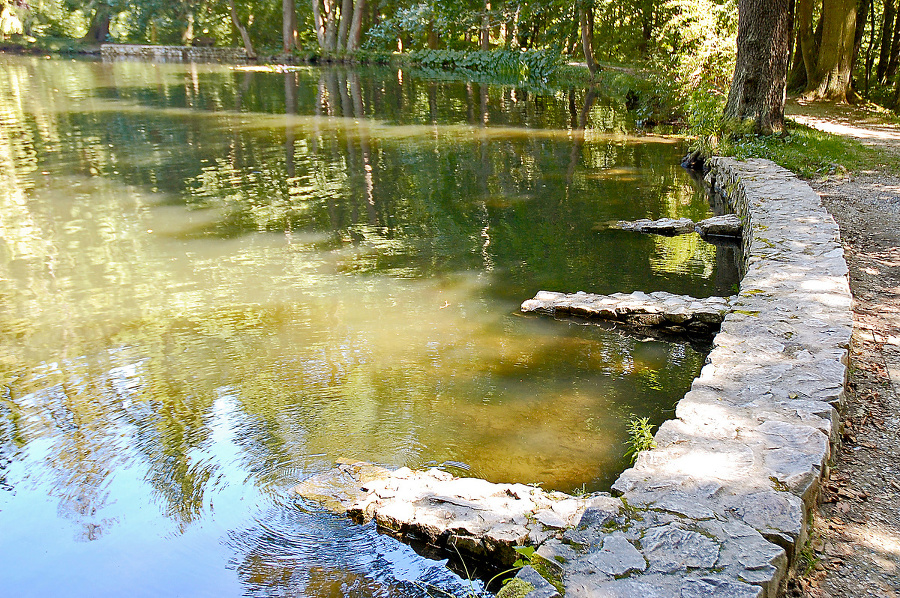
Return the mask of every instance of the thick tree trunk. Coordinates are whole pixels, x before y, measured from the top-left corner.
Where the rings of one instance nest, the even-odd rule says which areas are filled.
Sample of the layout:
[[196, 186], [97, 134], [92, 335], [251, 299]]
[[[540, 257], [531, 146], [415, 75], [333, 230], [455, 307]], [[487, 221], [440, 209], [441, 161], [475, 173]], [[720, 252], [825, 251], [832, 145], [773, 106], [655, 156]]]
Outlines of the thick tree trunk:
[[803, 95], [809, 99], [817, 99], [840, 102], [844, 102], [853, 97], [851, 87], [851, 67], [856, 29], [857, 0], [824, 0], [822, 10], [822, 37], [818, 50], [815, 70], [807, 69], [807, 86]]
[[894, 76], [900, 63], [900, 11], [898, 11], [895, 21], [889, 61], [886, 74], [886, 80], [890, 81]]
[[320, 49], [325, 50], [325, 30], [320, 3], [320, 0], [312, 0], [312, 8], [315, 32]]
[[347, 52], [354, 52], [359, 49], [360, 45], [362, 26], [362, 22], [366, 7], [366, 0], [356, 0], [354, 8], [348, 36], [347, 47]]
[[896, 0], [884, 0], [882, 29], [880, 39], [880, 47], [878, 63], [876, 70], [876, 81], [883, 83], [886, 81], [887, 68], [890, 60], [890, 55], [892, 35], [892, 26], [894, 22], [896, 7]]
[[283, 54], [290, 54], [293, 49], [297, 48], [297, 36], [295, 0], [282, 0], [282, 18]]
[[337, 15], [335, 14], [337, 10], [336, 0], [325, 0], [324, 4], [325, 8], [325, 51], [332, 52], [336, 51], [337, 31]]
[[581, 33], [582, 45], [586, 63], [591, 75], [595, 75], [599, 69], [595, 59], [593, 45], [593, 28], [592, 26], [593, 16], [591, 7], [579, 6], [579, 18]]
[[93, 15], [87, 32], [81, 41], [87, 44], [101, 44], [106, 42], [109, 35], [111, 21], [112, 17], [110, 9], [106, 4], [100, 3]]
[[239, 33], [243, 42], [245, 50], [249, 58], [255, 59], [256, 55], [251, 40], [247, 31], [240, 21], [235, 4], [234, 0], [228, 0], [232, 24]]
[[758, 135], [782, 132], [784, 120], [784, 98], [788, 59], [789, 29], [789, 0], [739, 0], [739, 16], [736, 67], [725, 110], [725, 117], [741, 121], [751, 120]]
[[340, 51], [345, 51], [347, 47], [348, 34], [351, 17], [353, 10], [353, 0], [342, 0], [341, 12], [339, 16], [340, 20], [338, 31], [337, 48]]
[[810, 73], [814, 73], [816, 68], [816, 58], [818, 51], [816, 40], [813, 34], [813, 18], [814, 0], [798, 0], [796, 5], [798, 40], [803, 61], [805, 73], [805, 83], [809, 81]]
[[790, 70], [787, 79], [787, 89], [792, 92], [801, 92], [806, 86], [807, 81], [806, 74], [806, 70], [801, 47], [799, 42], [794, 45], [793, 57], [790, 62]]

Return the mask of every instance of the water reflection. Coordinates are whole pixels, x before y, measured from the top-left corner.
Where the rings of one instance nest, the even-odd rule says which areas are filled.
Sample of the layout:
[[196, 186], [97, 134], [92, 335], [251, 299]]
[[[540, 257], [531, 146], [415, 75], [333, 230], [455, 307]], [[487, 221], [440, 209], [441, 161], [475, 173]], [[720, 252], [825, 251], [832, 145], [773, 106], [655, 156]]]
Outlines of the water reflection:
[[515, 316], [517, 304], [538, 290], [729, 292], [713, 247], [695, 237], [657, 238], [594, 230], [595, 223], [619, 218], [705, 216], [710, 207], [677, 166], [678, 148], [669, 141], [630, 137], [627, 116], [593, 91], [544, 96], [472, 83], [444, 83], [379, 72], [301, 69], [282, 73], [241, 72], [217, 66], [68, 62], [2, 57], [0, 65], [0, 494], [2, 585], [20, 595], [45, 595], [66, 586], [72, 595], [115, 595], [125, 586], [155, 596], [178, 590], [190, 595], [408, 595], [425, 582], [453, 589], [463, 582], [392, 541], [291, 500], [286, 489], [344, 457], [415, 467], [451, 462], [490, 480], [532, 482], [563, 490], [605, 488], [623, 467], [624, 422], [630, 414], [664, 420], [703, 362], [691, 345], [627, 338], [600, 328]]

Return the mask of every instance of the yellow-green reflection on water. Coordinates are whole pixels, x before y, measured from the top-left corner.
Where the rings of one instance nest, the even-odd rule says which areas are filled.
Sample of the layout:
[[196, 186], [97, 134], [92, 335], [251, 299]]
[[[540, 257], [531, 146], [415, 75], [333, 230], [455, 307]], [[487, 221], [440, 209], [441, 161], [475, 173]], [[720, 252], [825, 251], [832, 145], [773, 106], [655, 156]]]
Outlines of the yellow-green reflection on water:
[[457, 583], [380, 537], [292, 500], [285, 489], [343, 457], [415, 467], [452, 463], [453, 472], [569, 490], [605, 488], [624, 466], [624, 425], [631, 414], [663, 421], [701, 366], [703, 355], [684, 343], [645, 342], [595, 327], [516, 316], [517, 304], [540, 290], [727, 292], [730, 279], [713, 248], [693, 236], [664, 239], [592, 230], [595, 223], [619, 218], [705, 216], [709, 206], [675, 164], [679, 149], [669, 140], [635, 137], [614, 104], [601, 102], [574, 113], [568, 105], [585, 101], [584, 93], [532, 97], [522, 90], [351, 72], [308, 69], [286, 73], [249, 73], [214, 66], [71, 62], [0, 57], [0, 507], [2, 585], [20, 595], [45, 595], [65, 578], [72, 595], [99, 595], [132, 583], [157, 596], [177, 588], [188, 596], [284, 592], [327, 597], [350, 582], [365, 596], [409, 591], [402, 579], [425, 578]]

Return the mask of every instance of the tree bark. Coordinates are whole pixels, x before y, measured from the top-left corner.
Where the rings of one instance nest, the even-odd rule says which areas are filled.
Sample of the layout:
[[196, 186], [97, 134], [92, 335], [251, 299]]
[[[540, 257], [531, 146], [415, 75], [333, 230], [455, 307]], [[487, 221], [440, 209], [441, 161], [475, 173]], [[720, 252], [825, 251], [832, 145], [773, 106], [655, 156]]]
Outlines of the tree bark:
[[321, 11], [320, 0], [312, 0], [312, 8], [315, 32], [320, 49], [325, 50], [325, 29]]
[[518, 24], [520, 16], [521, 6], [516, 4], [516, 8], [507, 31], [508, 35], [506, 42], [508, 48], [516, 49], [519, 47], [518, 30]]
[[285, 55], [290, 54], [293, 49], [297, 48], [297, 38], [296, 11], [295, 0], [282, 0], [282, 20], [283, 52]]
[[883, 19], [880, 40], [880, 46], [879, 57], [876, 72], [876, 80], [882, 83], [886, 82], [886, 78], [887, 68], [890, 60], [891, 40], [891, 28], [894, 21], [896, 6], [896, 0], [884, 0], [883, 5]]
[[338, 29], [337, 48], [340, 51], [345, 51], [347, 48], [348, 35], [350, 22], [353, 11], [353, 0], [342, 0], [341, 11], [339, 16], [340, 20]]
[[819, 44], [815, 69], [807, 69], [807, 87], [803, 94], [805, 98], [840, 102], [844, 102], [853, 97], [851, 86], [851, 65], [853, 57], [854, 41], [856, 30], [857, 0], [824, 0], [822, 8], [822, 38]]
[[337, 34], [336, 0], [325, 0], [324, 4], [325, 8], [325, 45], [324, 50], [328, 52], [334, 52], [336, 48]]
[[238, 31], [243, 41], [244, 47], [249, 59], [254, 59], [257, 57], [252, 44], [251, 40], [247, 31], [240, 21], [235, 4], [234, 0], [228, 0], [231, 20], [233, 25]]
[[814, 0], [798, 0], [797, 5], [797, 19], [796, 19], [798, 35], [798, 40], [805, 70], [806, 78], [806, 82], [809, 82], [810, 74], [815, 72], [816, 66], [816, 56], [818, 52], [818, 45], [813, 34], [813, 18]]
[[869, 12], [873, 9], [872, 4], [873, 0], [859, 0], [857, 11], [856, 24], [856, 29], [854, 37], [853, 64], [855, 66], [857, 60], [862, 46], [862, 41], [865, 34], [865, 29], [868, 19]]
[[593, 45], [592, 8], [583, 6], [579, 6], [579, 17], [583, 50], [587, 66], [592, 76], [598, 72], [599, 68], [595, 60]]
[[725, 110], [725, 117], [741, 121], [753, 121], [755, 133], [766, 135], [782, 132], [784, 123], [784, 100], [788, 58], [789, 30], [789, 0], [739, 0], [739, 22], [738, 27], [736, 67]]
[[354, 52], [358, 50], [360, 45], [362, 26], [362, 21], [366, 7], [366, 0], [356, 0], [353, 12], [352, 19], [349, 31], [347, 43], [347, 52]]
[[87, 32], [81, 41], [88, 44], [101, 44], [106, 42], [109, 35], [110, 27], [112, 16], [109, 6], [104, 3], [99, 3], [93, 15]]
[[894, 76], [897, 71], [898, 65], [900, 62], [900, 11], [898, 11], [895, 22], [889, 60], [886, 75], [886, 80], [890, 81]]

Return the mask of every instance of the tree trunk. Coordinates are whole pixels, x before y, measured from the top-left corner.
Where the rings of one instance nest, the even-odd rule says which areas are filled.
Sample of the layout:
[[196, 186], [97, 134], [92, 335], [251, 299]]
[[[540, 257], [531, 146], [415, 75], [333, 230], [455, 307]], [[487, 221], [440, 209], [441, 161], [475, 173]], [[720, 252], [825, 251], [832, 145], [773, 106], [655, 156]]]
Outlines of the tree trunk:
[[350, 22], [353, 11], [353, 0], [342, 0], [341, 11], [339, 16], [340, 20], [338, 31], [337, 44], [337, 49], [340, 51], [345, 51], [347, 47], [348, 34]]
[[[857, 12], [853, 49], [850, 66], [851, 76], [855, 69], [860, 53], [862, 46], [862, 42], [864, 35], [869, 13], [873, 8], [872, 4], [873, 0], [859, 0]], [[851, 86], [858, 90], [859, 86], [855, 84], [851, 77]]]
[[865, 94], [868, 98], [869, 93], [870, 83], [873, 71], [874, 57], [874, 44], [876, 40], [876, 22], [874, 4], [873, 2], [872, 9], [869, 13], [869, 38], [866, 53], [865, 76]]
[[856, 30], [857, 0], [824, 0], [822, 10], [822, 36], [816, 61], [816, 69], [807, 70], [808, 83], [803, 95], [805, 98], [844, 102], [853, 97], [850, 83], [854, 41]]
[[894, 76], [897, 71], [898, 65], [900, 62], [900, 12], [899, 10], [895, 20], [893, 39], [891, 46], [890, 56], [886, 74], [886, 80], [890, 81]]
[[814, 0], [798, 0], [797, 4], [796, 19], [798, 35], [798, 40], [803, 61], [805, 76], [804, 84], [808, 84], [811, 74], [815, 72], [816, 66], [816, 57], [818, 53], [818, 49], [815, 36], [813, 34], [813, 18]]
[[426, 44], [427, 48], [432, 49], [438, 49], [438, 37], [434, 26], [435, 23], [433, 18], [428, 21], [426, 32]]
[[249, 59], [254, 59], [257, 57], [252, 44], [251, 40], [247, 31], [240, 21], [235, 4], [234, 0], [228, 0], [230, 11], [230, 15], [232, 23], [239, 33], [243, 41], [244, 47]]
[[756, 133], [765, 135], [782, 132], [784, 120], [784, 100], [788, 54], [790, 16], [788, 12], [789, 0], [739, 0], [739, 22], [738, 27], [736, 67], [725, 110], [725, 117], [741, 121], [752, 120]]
[[325, 0], [324, 4], [325, 8], [325, 51], [331, 53], [335, 52], [337, 37], [337, 15], [335, 14], [337, 10], [336, 0]]
[[878, 63], [876, 70], [876, 80], [882, 83], [886, 82], [886, 78], [887, 68], [890, 60], [890, 56], [892, 33], [891, 28], [893, 24], [896, 10], [896, 0], [884, 0], [883, 20], [880, 41], [880, 49]]
[[582, 6], [579, 7], [579, 17], [583, 50], [587, 66], [592, 76], [596, 74], [599, 69], [594, 56], [592, 22], [593, 12], [591, 7]]
[[295, 0], [282, 0], [282, 18], [283, 52], [285, 55], [290, 54], [293, 49], [297, 48], [296, 41], [297, 37], [296, 24], [296, 13]]
[[805, 89], [807, 81], [806, 70], [801, 45], [798, 40], [794, 45], [793, 57], [790, 62], [790, 68], [786, 86], [789, 91], [794, 92], [800, 92]]
[[507, 47], [513, 49], [519, 48], [518, 31], [518, 25], [521, 7], [517, 4], [511, 20], [509, 28], [507, 30], [508, 36], [506, 42]]
[[186, 25], [181, 37], [182, 45], [192, 45], [194, 38], [194, 14], [189, 12], [185, 17], [186, 21]]
[[325, 29], [323, 21], [320, 3], [320, 0], [312, 0], [312, 8], [315, 32], [320, 49], [325, 50], [325, 34], [324, 36]]
[[360, 45], [362, 26], [362, 21], [366, 7], [366, 0], [356, 0], [354, 8], [348, 36], [347, 47], [347, 52], [354, 52], [358, 50]]
[[480, 35], [480, 50], [490, 50], [490, 16], [491, 6], [490, 2], [486, 0], [484, 6], [484, 11], [482, 14], [482, 19]]
[[101, 44], [106, 42], [109, 35], [110, 25], [112, 16], [109, 6], [103, 3], [99, 3], [93, 15], [87, 32], [81, 41], [87, 44]]

